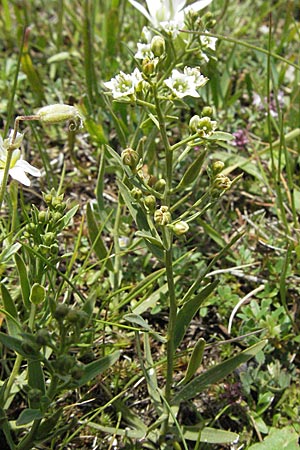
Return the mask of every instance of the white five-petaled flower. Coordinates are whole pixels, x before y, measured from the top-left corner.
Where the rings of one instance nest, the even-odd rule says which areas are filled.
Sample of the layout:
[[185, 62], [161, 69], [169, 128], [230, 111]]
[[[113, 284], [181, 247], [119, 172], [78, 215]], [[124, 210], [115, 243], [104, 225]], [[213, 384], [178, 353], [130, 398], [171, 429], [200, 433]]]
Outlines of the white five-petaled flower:
[[197, 88], [204, 86], [208, 80], [208, 78], [204, 77], [199, 70], [196, 68], [184, 67], [184, 74], [176, 69], [173, 69], [172, 72], [171, 77], [164, 81], [165, 84], [172, 92], [177, 98], [182, 98], [186, 96], [200, 97], [199, 93], [197, 92]]
[[193, 3], [192, 5], [185, 7], [186, 0], [146, 0], [148, 10], [140, 3], [135, 0], [129, 0], [129, 2], [145, 16], [151, 23], [154, 27], [159, 28], [163, 28], [162, 23], [167, 22], [173, 21], [178, 24], [183, 25], [184, 21], [184, 15], [191, 10], [196, 11], [196, 12], [204, 8], [211, 3], [212, 0], [200, 0]]
[[137, 43], [138, 50], [134, 57], [137, 59], [142, 59], [142, 60], [148, 57], [148, 58], [153, 59], [154, 56], [151, 50], [151, 45], [150, 43], [144, 44], [146, 43]]
[[136, 68], [133, 73], [129, 74], [125, 74], [124, 72], [121, 72], [109, 81], [104, 83], [104, 86], [112, 91], [113, 98], [118, 99], [125, 97], [135, 96], [136, 89], [139, 83], [143, 81], [142, 75], [138, 68]]
[[[0, 186], [2, 183], [3, 178], [8, 152], [8, 151], [12, 151], [12, 156], [9, 171], [9, 175], [14, 179], [18, 181], [26, 186], [30, 186], [30, 181], [26, 174], [27, 173], [33, 176], [38, 177], [42, 175], [39, 170], [31, 165], [26, 161], [22, 157], [21, 152], [18, 147], [20, 146], [23, 138], [23, 134], [17, 132], [16, 138], [12, 144], [13, 130], [11, 130], [8, 138], [3, 141], [2, 137], [0, 135]], [[12, 147], [15, 150], [11, 150]]]

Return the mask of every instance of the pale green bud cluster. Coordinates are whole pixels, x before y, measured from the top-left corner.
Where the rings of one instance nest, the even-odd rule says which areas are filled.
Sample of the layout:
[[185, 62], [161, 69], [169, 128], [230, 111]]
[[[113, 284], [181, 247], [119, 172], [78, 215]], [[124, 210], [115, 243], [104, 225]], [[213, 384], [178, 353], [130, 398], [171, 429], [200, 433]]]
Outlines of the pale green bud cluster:
[[169, 225], [169, 228], [173, 231], [175, 235], [180, 236], [184, 234], [189, 230], [189, 226], [187, 222], [183, 221], [178, 221], [173, 224]]
[[134, 172], [140, 159], [138, 153], [134, 150], [130, 148], [126, 148], [128, 149], [123, 150], [121, 154], [121, 157], [123, 164], [129, 166]]
[[165, 39], [161, 36], [154, 36], [151, 41], [151, 47], [150, 47], [152, 52], [155, 57], [160, 57], [164, 55], [165, 51]]
[[157, 225], [164, 226], [170, 224], [171, 220], [171, 214], [168, 207], [166, 206], [162, 206], [157, 210], [155, 211], [154, 216], [154, 221]]
[[212, 120], [209, 116], [199, 117], [201, 116], [196, 115], [191, 118], [189, 123], [189, 127], [192, 133], [196, 133], [201, 137], [208, 137], [212, 135], [216, 128], [217, 124], [217, 122]]

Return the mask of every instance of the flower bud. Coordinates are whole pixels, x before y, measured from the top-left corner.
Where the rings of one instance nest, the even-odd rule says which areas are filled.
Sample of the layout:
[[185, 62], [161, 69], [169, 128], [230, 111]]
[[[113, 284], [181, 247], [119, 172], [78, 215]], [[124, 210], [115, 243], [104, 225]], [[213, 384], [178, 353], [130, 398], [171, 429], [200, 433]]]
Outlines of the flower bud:
[[142, 196], [142, 191], [138, 188], [134, 187], [131, 191], [131, 193], [132, 197], [136, 200], [140, 200]]
[[147, 58], [145, 58], [142, 62], [142, 70], [143, 74], [147, 77], [153, 75], [155, 71], [155, 65], [154, 61]]
[[62, 303], [60, 304], [58, 304], [53, 314], [53, 316], [56, 320], [61, 321], [65, 318], [69, 311], [69, 307], [66, 304]]
[[138, 153], [134, 150], [130, 148], [126, 148], [128, 149], [123, 150], [121, 154], [121, 157], [123, 164], [128, 166], [133, 170], [135, 170], [140, 158], [139, 157]]
[[37, 331], [36, 336], [36, 343], [40, 346], [45, 346], [49, 344], [51, 340], [51, 337], [49, 332], [45, 329], [41, 329]]
[[196, 133], [198, 132], [199, 122], [200, 124], [200, 119], [199, 115], [195, 115], [190, 119], [189, 126], [190, 130], [192, 133]]
[[179, 236], [184, 234], [189, 230], [189, 226], [187, 222], [183, 221], [179, 221], [172, 225], [170, 225], [170, 227], [174, 233], [175, 235]]
[[162, 178], [160, 179], [155, 183], [154, 188], [156, 190], [159, 192], [164, 192], [166, 184], [166, 180]]
[[38, 214], [38, 221], [44, 223], [42, 222], [47, 222], [49, 219], [49, 215], [48, 211], [40, 211]]
[[149, 195], [145, 197], [144, 202], [145, 207], [150, 211], [154, 211], [154, 210], [156, 206], [156, 199], [154, 195]]
[[228, 177], [223, 174], [218, 174], [214, 179], [213, 183], [213, 187], [218, 190], [228, 190], [231, 186], [231, 181]]
[[218, 161], [213, 162], [211, 168], [213, 176], [217, 175], [218, 174], [223, 170], [225, 165], [224, 162], [218, 160]]
[[154, 215], [154, 219], [155, 223], [159, 225], [164, 226], [168, 225], [171, 221], [171, 213], [169, 212], [169, 208], [166, 206], [162, 206], [157, 210], [155, 211]]
[[55, 239], [55, 233], [51, 232], [48, 232], [42, 237], [44, 245], [48, 246], [52, 244]]
[[159, 36], [154, 36], [151, 41], [151, 50], [155, 57], [161, 57], [165, 52], [165, 41], [163, 37]]
[[80, 126], [82, 126], [82, 118], [77, 108], [76, 107], [64, 104], [52, 104], [54, 105], [49, 105], [41, 108], [37, 111], [37, 115], [40, 121], [47, 124], [56, 124], [61, 122], [70, 121], [75, 121], [75, 122], [79, 121]]
[[212, 107], [208, 106], [205, 106], [202, 111], [202, 115], [203, 117], [205, 116], [212, 117], [213, 115], [213, 111]]

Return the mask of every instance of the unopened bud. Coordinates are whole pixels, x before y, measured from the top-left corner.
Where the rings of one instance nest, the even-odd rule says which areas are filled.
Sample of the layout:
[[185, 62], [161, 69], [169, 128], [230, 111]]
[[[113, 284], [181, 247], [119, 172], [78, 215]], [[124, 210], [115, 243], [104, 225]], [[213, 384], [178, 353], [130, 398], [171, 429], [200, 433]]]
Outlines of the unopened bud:
[[183, 221], [179, 221], [172, 225], [170, 225], [171, 228], [175, 235], [179, 236], [184, 234], [189, 230], [189, 226], [187, 222]]
[[165, 41], [163, 37], [159, 36], [154, 36], [151, 41], [151, 50], [155, 57], [161, 57], [165, 52]]
[[162, 178], [160, 179], [156, 182], [154, 186], [155, 190], [157, 190], [159, 192], [164, 192], [166, 184], [166, 180]]
[[41, 108], [37, 111], [37, 115], [40, 121], [47, 124], [56, 124], [61, 122], [70, 121], [74, 121], [79, 123], [79, 126], [82, 126], [82, 118], [77, 108], [73, 106], [64, 104], [52, 104], [54, 105], [49, 105]]
[[155, 211], [154, 215], [154, 219], [155, 223], [159, 225], [164, 226], [168, 225], [171, 221], [171, 213], [169, 212], [169, 208], [166, 206], [162, 206], [157, 210]]
[[145, 207], [150, 211], [154, 211], [156, 204], [156, 199], [154, 195], [149, 195], [145, 197], [144, 202]]
[[215, 189], [222, 190], [228, 190], [231, 186], [231, 181], [228, 177], [223, 174], [220, 174], [216, 176], [213, 182], [213, 186]]
[[142, 191], [138, 188], [134, 187], [131, 191], [131, 193], [132, 197], [136, 200], [140, 200], [142, 196]]
[[143, 74], [147, 77], [153, 75], [155, 71], [155, 65], [154, 61], [147, 58], [145, 58], [142, 62], [142, 70]]
[[213, 115], [213, 111], [212, 107], [208, 106], [205, 106], [202, 111], [202, 115], [203, 117], [205, 116], [212, 117]]
[[218, 174], [223, 170], [225, 165], [224, 162], [218, 160], [218, 161], [213, 162], [211, 167], [212, 173], [214, 176]]
[[123, 150], [121, 154], [121, 157], [123, 164], [128, 166], [133, 170], [135, 170], [140, 158], [139, 157], [138, 153], [134, 150], [130, 148], [126, 148], [128, 149]]

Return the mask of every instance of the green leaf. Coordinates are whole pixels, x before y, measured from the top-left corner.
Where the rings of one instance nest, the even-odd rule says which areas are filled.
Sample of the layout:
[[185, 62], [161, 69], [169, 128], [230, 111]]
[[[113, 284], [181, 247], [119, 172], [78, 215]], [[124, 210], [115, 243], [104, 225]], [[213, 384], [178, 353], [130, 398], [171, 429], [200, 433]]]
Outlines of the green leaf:
[[199, 367], [202, 361], [205, 345], [205, 340], [201, 337], [196, 344], [194, 348], [188, 364], [187, 370], [184, 379], [179, 383], [182, 384], [186, 384], [194, 375], [196, 371]]
[[29, 310], [31, 306], [30, 299], [29, 301], [30, 293], [30, 285], [26, 268], [25, 264], [22, 258], [16, 252], [15, 256], [15, 260], [20, 280], [20, 282], [22, 297], [25, 307]]
[[149, 325], [140, 315], [132, 313], [131, 313], [124, 315], [124, 319], [134, 324], [139, 326], [144, 331], [146, 331], [150, 333], [159, 341], [163, 343], [167, 340], [158, 333], [152, 329]]
[[28, 359], [28, 384], [31, 388], [35, 389], [39, 389], [44, 395], [45, 393], [45, 381], [41, 363], [39, 360]]
[[102, 373], [106, 370], [118, 360], [120, 356], [120, 352], [119, 351], [115, 351], [115, 352], [111, 354], [92, 362], [88, 364], [83, 368], [84, 372], [84, 375], [80, 378], [76, 384], [78, 387], [82, 386], [86, 384], [94, 378]]
[[18, 313], [14, 302], [9, 292], [3, 283], [0, 284], [1, 288], [1, 293], [3, 305], [5, 309], [4, 313], [5, 313], [6, 317], [6, 321], [8, 329], [9, 334], [12, 336], [18, 336], [20, 329], [21, 331], [21, 326], [19, 323]]
[[194, 397], [211, 385], [216, 383], [230, 374], [240, 365], [246, 362], [263, 349], [267, 342], [267, 340], [262, 340], [245, 350], [219, 364], [211, 368], [191, 381], [186, 385], [177, 393], [171, 403], [177, 404], [182, 401], [186, 401]]
[[300, 448], [298, 442], [299, 437], [298, 435], [292, 426], [288, 426], [281, 429], [271, 429], [270, 435], [263, 440], [265, 441], [252, 445], [248, 450], [272, 450], [276, 449], [285, 450], [297, 450]]
[[196, 295], [192, 299], [185, 303], [179, 311], [176, 318], [174, 333], [174, 344], [175, 348], [178, 348], [191, 321], [199, 309], [201, 305], [206, 299], [213, 291], [219, 283], [219, 279], [214, 281], [205, 287]]
[[228, 431], [215, 429], [210, 427], [205, 427], [201, 430], [198, 426], [198, 431], [197, 426], [184, 427], [183, 432], [184, 438], [190, 440], [197, 441], [200, 433], [201, 433], [200, 438], [200, 442], [215, 444], [229, 444], [238, 441], [239, 435], [235, 433]]
[[138, 231], [135, 234], [135, 235], [144, 239], [148, 241], [154, 245], [155, 245], [160, 248], [163, 249], [163, 245], [161, 240], [155, 237], [154, 237], [149, 233]]
[[15, 243], [15, 244], [7, 246], [2, 252], [0, 256], [0, 262], [2, 263], [6, 263], [15, 253], [19, 251], [19, 249], [23, 246], [19, 243]]
[[47, 438], [51, 435], [51, 433], [58, 423], [59, 419], [63, 412], [63, 408], [59, 408], [53, 415], [46, 419], [41, 423], [39, 427], [36, 435], [36, 439], [38, 442], [43, 440]]
[[179, 191], [179, 190], [188, 186], [194, 182], [197, 178], [199, 175], [205, 158], [207, 154], [207, 151], [202, 151], [198, 156], [188, 168], [185, 172], [181, 180], [177, 186], [176, 185], [175, 191]]
[[33, 304], [37, 305], [44, 302], [46, 294], [45, 288], [41, 285], [38, 283], [34, 283], [31, 289], [30, 296], [30, 300]]
[[89, 203], [87, 205], [87, 221], [89, 236], [92, 243], [92, 247], [95, 252], [97, 256], [107, 267], [108, 271], [113, 271], [113, 265], [111, 259], [109, 258], [109, 254], [107, 249], [101, 237], [101, 233], [102, 229], [97, 223], [93, 212], [91, 207]]
[[71, 220], [76, 213], [79, 207], [79, 205], [76, 205], [68, 211], [64, 215], [56, 224], [59, 229], [60, 230], [61, 230], [68, 226]]
[[217, 141], [215, 140], [225, 141], [229, 141], [234, 139], [234, 137], [232, 134], [224, 132], [218, 131], [216, 132], [215, 132], [210, 136], [203, 138], [203, 139], [211, 141]]
[[19, 426], [25, 425], [30, 423], [34, 421], [34, 420], [38, 420], [43, 418], [43, 415], [40, 409], [32, 409], [28, 408], [28, 409], [23, 410], [19, 416], [16, 422], [16, 425]]

